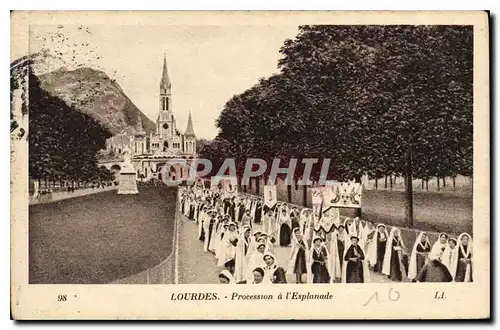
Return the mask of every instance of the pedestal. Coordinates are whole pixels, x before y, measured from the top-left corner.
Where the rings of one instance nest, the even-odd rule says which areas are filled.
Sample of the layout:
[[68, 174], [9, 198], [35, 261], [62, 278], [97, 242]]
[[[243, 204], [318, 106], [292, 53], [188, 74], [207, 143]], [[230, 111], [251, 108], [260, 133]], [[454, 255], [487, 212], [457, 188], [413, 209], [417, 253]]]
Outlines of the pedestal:
[[124, 172], [120, 172], [119, 179], [118, 194], [138, 194], [138, 191], [136, 179], [136, 173], [134, 172], [130, 173]]

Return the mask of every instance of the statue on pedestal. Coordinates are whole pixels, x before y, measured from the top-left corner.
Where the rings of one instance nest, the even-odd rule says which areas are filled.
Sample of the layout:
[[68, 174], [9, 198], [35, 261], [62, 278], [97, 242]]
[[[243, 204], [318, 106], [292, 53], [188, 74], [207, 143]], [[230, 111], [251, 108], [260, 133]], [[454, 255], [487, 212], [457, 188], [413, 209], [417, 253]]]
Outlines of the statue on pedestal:
[[130, 151], [127, 147], [123, 152], [124, 162], [119, 174], [119, 179], [118, 194], [138, 194], [137, 182], [136, 175], [136, 171], [131, 162], [131, 156]]

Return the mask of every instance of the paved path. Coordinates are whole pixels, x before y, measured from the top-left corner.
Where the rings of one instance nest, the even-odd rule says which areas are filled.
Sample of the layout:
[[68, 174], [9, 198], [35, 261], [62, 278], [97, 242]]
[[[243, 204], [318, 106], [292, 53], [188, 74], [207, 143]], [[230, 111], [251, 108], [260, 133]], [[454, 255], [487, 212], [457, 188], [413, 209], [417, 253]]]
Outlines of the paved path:
[[[218, 273], [225, 268], [217, 266], [216, 260], [213, 253], [203, 251], [203, 243], [197, 239], [198, 230], [194, 221], [187, 219], [182, 213], [180, 216], [179, 255], [179, 284], [213, 284], [218, 283]], [[274, 253], [279, 265], [287, 269], [290, 251], [290, 247], [276, 247]], [[390, 282], [387, 277], [371, 272], [371, 282], [383, 283], [384, 282]], [[293, 274], [287, 274], [287, 281], [294, 284]]]
[[203, 242], [197, 239], [198, 231], [197, 227], [194, 221], [188, 219], [184, 215], [180, 214], [179, 246], [178, 279], [179, 284], [206, 284], [219, 283], [218, 278], [218, 274], [222, 269], [217, 267], [215, 257], [213, 253], [203, 251]]

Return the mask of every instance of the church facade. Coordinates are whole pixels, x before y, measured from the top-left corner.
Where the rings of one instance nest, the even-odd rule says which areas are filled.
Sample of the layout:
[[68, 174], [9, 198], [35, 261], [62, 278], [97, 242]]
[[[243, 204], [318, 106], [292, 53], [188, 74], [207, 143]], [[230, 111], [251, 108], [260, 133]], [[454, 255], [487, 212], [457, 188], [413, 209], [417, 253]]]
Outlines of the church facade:
[[[171, 83], [168, 71], [166, 58], [164, 58], [163, 69], [160, 82], [159, 91], [159, 101], [158, 112], [156, 120], [155, 131], [148, 134], [144, 131], [140, 114], [138, 112], [137, 125], [131, 132], [125, 132], [109, 138], [106, 142], [106, 152], [120, 158], [127, 154], [131, 157], [131, 161], [137, 172], [137, 178], [142, 180], [154, 178], [161, 179], [161, 168], [168, 159], [177, 158], [183, 158], [187, 160], [191, 160], [196, 158], [196, 136], [194, 131], [191, 113], [189, 115], [186, 129], [183, 133], [178, 129], [172, 105]], [[107, 160], [101, 160], [99, 164], [113, 170], [117, 170], [122, 164], [115, 159], [109, 159]]]

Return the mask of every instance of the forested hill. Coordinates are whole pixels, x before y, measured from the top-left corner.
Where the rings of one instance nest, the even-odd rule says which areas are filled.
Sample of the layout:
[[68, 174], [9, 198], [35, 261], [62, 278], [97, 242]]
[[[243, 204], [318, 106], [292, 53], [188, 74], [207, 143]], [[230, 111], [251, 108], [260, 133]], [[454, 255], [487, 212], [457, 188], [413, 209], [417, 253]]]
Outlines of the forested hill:
[[116, 82], [109, 77], [106, 73], [89, 68], [82, 68], [71, 71], [62, 68], [51, 72], [40, 75], [39, 79], [41, 87], [50, 94], [61, 99], [67, 104], [77, 110], [89, 115], [98, 121], [114, 135], [121, 132], [129, 127], [136, 127], [138, 115], [141, 115], [143, 127], [146, 133], [153, 132], [155, 126], [153, 122], [141, 112], [127, 96]]

